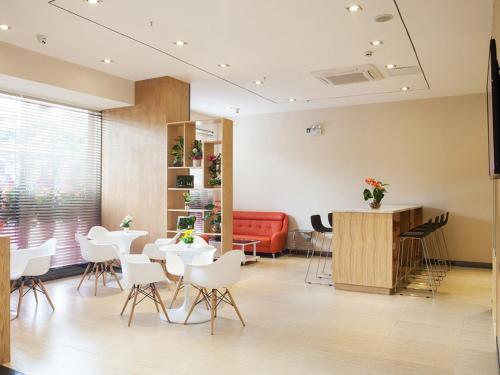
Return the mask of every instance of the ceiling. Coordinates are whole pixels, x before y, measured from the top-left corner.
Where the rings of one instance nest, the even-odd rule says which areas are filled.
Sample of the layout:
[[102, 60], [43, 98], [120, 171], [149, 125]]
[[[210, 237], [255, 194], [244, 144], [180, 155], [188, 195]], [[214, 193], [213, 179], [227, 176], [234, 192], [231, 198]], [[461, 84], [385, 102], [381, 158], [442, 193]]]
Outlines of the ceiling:
[[[81, 0], [0, 0], [0, 22], [12, 26], [11, 30], [0, 33], [0, 41], [6, 42], [134, 81], [168, 75], [191, 83], [191, 106], [193, 111], [220, 116], [233, 116], [237, 107], [240, 115], [297, 110], [484, 92], [492, 14], [492, 0], [308, 0], [214, 0], [210, 1], [136, 0], [104, 0], [95, 6]], [[374, 64], [385, 77], [381, 80], [338, 86], [327, 86], [312, 76], [311, 71], [345, 67], [365, 64]], [[420, 73], [401, 76], [391, 76], [386, 64], [421, 67]], [[393, 19], [382, 24], [374, 21], [378, 14], [393, 14]], [[353, 3], [361, 5], [362, 11], [350, 14], [345, 8]], [[37, 41], [35, 34], [48, 35], [48, 43], [44, 46]], [[188, 41], [187, 45], [180, 47], [172, 43], [178, 40]], [[385, 42], [379, 46], [369, 45], [376, 38]], [[101, 63], [104, 58], [114, 59], [112, 64]], [[264, 84], [259, 86], [253, 82], [265, 78]], [[374, 51], [371, 57], [364, 56], [366, 50]], [[219, 63], [229, 63], [229, 68], [218, 67]], [[400, 91], [401, 86], [410, 86], [410, 91]]]

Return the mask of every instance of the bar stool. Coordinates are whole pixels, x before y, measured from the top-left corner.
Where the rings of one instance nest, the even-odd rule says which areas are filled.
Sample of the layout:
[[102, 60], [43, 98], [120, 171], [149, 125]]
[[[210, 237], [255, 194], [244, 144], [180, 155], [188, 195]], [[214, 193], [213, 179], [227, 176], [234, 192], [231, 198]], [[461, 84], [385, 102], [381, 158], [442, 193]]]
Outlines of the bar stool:
[[[400, 234], [400, 243], [397, 266], [396, 277], [396, 289], [402, 296], [401, 290], [410, 291], [412, 296], [424, 296], [428, 298], [431, 296], [419, 294], [418, 291], [425, 291], [430, 292], [433, 299], [437, 290], [437, 285], [436, 274], [433, 268], [429, 253], [429, 249], [430, 245], [429, 238], [436, 228], [431, 220], [421, 226]], [[413, 281], [409, 281], [413, 272], [418, 270], [423, 258], [424, 273], [424, 282]], [[406, 286], [402, 286], [405, 282]], [[408, 286], [413, 284], [413, 287]]]
[[[311, 215], [311, 224], [316, 235], [316, 246], [321, 241], [319, 248], [320, 249], [319, 256], [318, 264], [316, 272], [316, 278], [321, 279], [326, 279], [331, 278], [332, 274], [319, 275], [319, 269], [321, 261], [322, 253], [324, 252], [324, 248], [326, 236], [326, 233], [333, 233], [333, 229], [326, 227], [322, 224], [321, 217], [320, 215]], [[312, 251], [307, 253], [307, 257], [309, 257], [309, 261], [307, 270], [305, 278], [305, 282], [311, 284], [324, 284], [320, 282], [314, 282], [308, 281], [308, 278], [311, 266], [315, 251], [314, 245]], [[329, 252], [327, 249], [327, 254], [325, 258], [325, 263]], [[331, 245], [331, 239], [329, 242], [328, 249]], [[329, 285], [331, 286], [333, 285], [330, 280]], [[325, 268], [326, 264], [322, 267]]]

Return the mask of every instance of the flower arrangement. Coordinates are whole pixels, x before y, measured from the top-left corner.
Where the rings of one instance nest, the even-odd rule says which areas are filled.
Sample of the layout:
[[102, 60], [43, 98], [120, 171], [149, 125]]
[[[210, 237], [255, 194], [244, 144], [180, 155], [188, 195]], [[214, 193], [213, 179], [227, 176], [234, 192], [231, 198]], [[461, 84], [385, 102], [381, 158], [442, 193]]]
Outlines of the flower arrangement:
[[193, 229], [189, 229], [184, 232], [180, 238], [180, 241], [189, 246], [189, 245], [193, 244], [194, 240], [193, 234], [194, 230]]
[[185, 206], [186, 211], [187, 210], [189, 209], [189, 205], [191, 201], [191, 196], [189, 192], [184, 192], [183, 194], [183, 198]]
[[367, 187], [363, 192], [363, 196], [365, 201], [372, 199], [370, 203], [370, 208], [376, 209], [380, 207], [382, 200], [387, 192], [386, 188], [385, 188], [388, 184], [376, 180], [372, 178], [366, 178], [365, 183], [372, 187], [374, 191], [370, 191]]
[[123, 230], [128, 231], [130, 228], [131, 224], [133, 220], [133, 217], [130, 215], [126, 215], [123, 219], [120, 225], [120, 226]]
[[200, 140], [194, 140], [193, 145], [191, 152], [191, 158], [193, 161], [193, 166], [197, 167], [201, 166], [201, 161], [203, 156], [202, 149], [202, 141]]
[[175, 167], [179, 167], [183, 166], [184, 144], [184, 140], [183, 136], [179, 136], [175, 138], [175, 142], [176, 142], [172, 147], [170, 154], [170, 155], [174, 157], [173, 162], [173, 166]]
[[221, 177], [221, 155], [220, 153], [216, 155], [209, 155], [207, 159], [211, 163], [208, 168], [208, 169], [210, 176], [208, 183], [211, 186], [217, 186], [221, 185], [222, 182]]

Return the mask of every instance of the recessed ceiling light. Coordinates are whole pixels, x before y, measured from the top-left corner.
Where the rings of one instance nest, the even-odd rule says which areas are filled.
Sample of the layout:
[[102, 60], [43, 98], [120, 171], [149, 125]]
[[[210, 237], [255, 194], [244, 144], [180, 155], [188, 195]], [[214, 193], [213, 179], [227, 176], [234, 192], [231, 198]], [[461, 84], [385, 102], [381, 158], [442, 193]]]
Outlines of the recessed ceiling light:
[[95, 5], [102, 2], [104, 0], [84, 0], [90, 4]]
[[262, 85], [264, 84], [264, 80], [254, 80], [254, 82], [253, 80], [254, 84], [258, 85]]
[[396, 68], [396, 65], [394, 64], [387, 64], [386, 67], [388, 69], [392, 69]]
[[296, 100], [296, 98], [289, 98], [288, 101], [291, 102], [295, 102]]
[[6, 31], [12, 28], [9, 25], [5, 24], [0, 24], [0, 30], [5, 31]]
[[232, 110], [232, 107], [230, 106], [226, 106], [226, 108], [224, 109], [228, 110]]
[[229, 64], [225, 63], [221, 63], [217, 65], [222, 68], [226, 68], [230, 66]]
[[374, 40], [369, 43], [374, 46], [378, 46], [383, 44], [383, 41], [379, 40]]
[[178, 40], [174, 42], [173, 43], [177, 46], [183, 46], [189, 44], [186, 41]]
[[405, 86], [401, 87], [401, 89], [402, 91], [406, 91], [410, 90], [410, 87], [406, 86]]
[[110, 59], [104, 59], [100, 61], [107, 64], [110, 64], [114, 62], [114, 60]]
[[378, 15], [375, 17], [375, 21], [378, 22], [382, 23], [383, 22], [387, 22], [393, 19], [393, 15], [391, 14], [380, 14], [382, 15]]
[[362, 10], [362, 7], [361, 6], [357, 4], [353, 4], [353, 5], [348, 6], [346, 9], [350, 12], [352, 13], [357, 12]]

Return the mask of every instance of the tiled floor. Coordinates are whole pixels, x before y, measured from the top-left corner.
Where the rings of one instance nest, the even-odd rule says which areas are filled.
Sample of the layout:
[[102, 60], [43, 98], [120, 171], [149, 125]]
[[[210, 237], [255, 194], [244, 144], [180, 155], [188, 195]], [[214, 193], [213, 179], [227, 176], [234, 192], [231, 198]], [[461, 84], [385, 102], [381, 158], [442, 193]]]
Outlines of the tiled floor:
[[[127, 317], [118, 315], [127, 293], [101, 287], [97, 297], [93, 296], [92, 282], [85, 283], [80, 292], [76, 291], [77, 277], [47, 283], [57, 309], [53, 314], [43, 300], [36, 311], [33, 296], [26, 297], [21, 317], [13, 322], [13, 360], [11, 366], [27, 374], [207, 374], [417, 374], [469, 374], [498, 375], [491, 314], [491, 270], [456, 268], [450, 272], [435, 300], [403, 296], [385, 296], [339, 291], [327, 286], [303, 285], [306, 258], [285, 256], [274, 261], [268, 259], [243, 267], [243, 280], [232, 290], [248, 326], [242, 327], [232, 309], [227, 306], [221, 309], [216, 325], [216, 336], [210, 336], [208, 323], [188, 326], [164, 323], [158, 319], [153, 303], [139, 304], [132, 328], [127, 328]], [[162, 288], [161, 293], [166, 300], [170, 300], [173, 289]]]

